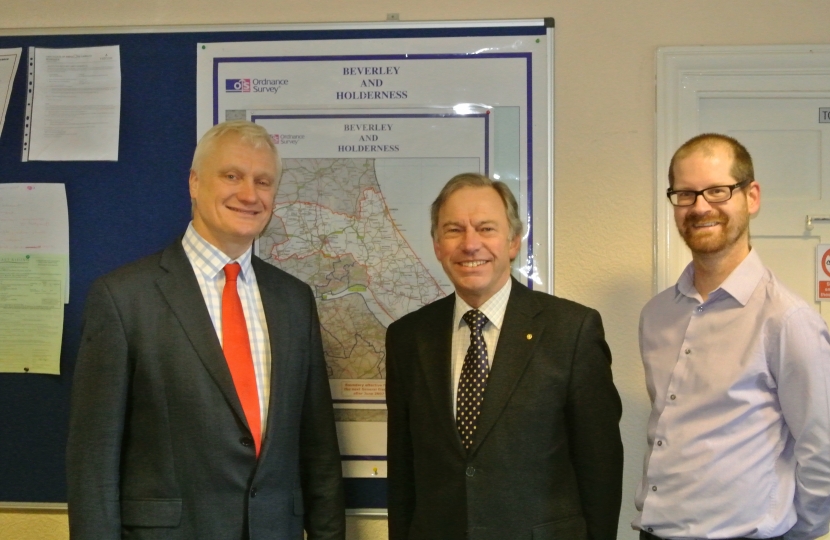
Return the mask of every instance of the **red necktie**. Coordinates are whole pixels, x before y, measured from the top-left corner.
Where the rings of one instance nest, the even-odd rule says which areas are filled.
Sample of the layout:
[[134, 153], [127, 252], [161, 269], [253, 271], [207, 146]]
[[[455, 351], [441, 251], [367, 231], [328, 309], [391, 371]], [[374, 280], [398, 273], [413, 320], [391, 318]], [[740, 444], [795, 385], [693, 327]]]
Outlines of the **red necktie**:
[[260, 451], [261, 437], [260, 408], [252, 355], [245, 318], [237, 288], [237, 278], [241, 269], [238, 263], [225, 265], [224, 270], [226, 279], [222, 299], [222, 317], [223, 349], [228, 366], [254, 441], [257, 457]]

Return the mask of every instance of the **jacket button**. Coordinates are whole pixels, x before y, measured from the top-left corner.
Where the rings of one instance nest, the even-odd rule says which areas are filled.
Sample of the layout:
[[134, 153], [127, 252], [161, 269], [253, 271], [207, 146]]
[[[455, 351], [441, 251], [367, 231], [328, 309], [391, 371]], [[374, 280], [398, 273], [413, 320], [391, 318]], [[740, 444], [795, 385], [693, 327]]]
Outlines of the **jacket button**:
[[239, 439], [240, 444], [246, 447], [252, 447], [254, 443], [253, 439], [250, 437], [244, 436]]
[[470, 466], [466, 469], [466, 474], [468, 477], [472, 477], [474, 476], [476, 471], [474, 467]]
[[257, 493], [257, 489], [254, 487], [252, 487], [250, 491], [250, 496], [251, 498], [255, 498]]

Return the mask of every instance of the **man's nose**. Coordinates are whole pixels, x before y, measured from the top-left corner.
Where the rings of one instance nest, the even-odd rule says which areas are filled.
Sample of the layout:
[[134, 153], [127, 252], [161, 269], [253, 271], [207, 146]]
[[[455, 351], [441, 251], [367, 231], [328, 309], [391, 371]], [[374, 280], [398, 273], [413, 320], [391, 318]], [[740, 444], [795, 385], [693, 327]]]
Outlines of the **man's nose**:
[[473, 230], [468, 230], [470, 231], [466, 231], [462, 239], [462, 249], [466, 252], [475, 252], [480, 248], [481, 244], [481, 238], [477, 231]]
[[247, 180], [247, 179], [241, 183], [237, 195], [237, 199], [247, 202], [251, 202], [256, 200], [256, 188], [253, 180]]
[[713, 208], [711, 204], [704, 198], [703, 194], [699, 194], [696, 198], [694, 203], [690, 209], [695, 213], [700, 214], [704, 214], [710, 212]]

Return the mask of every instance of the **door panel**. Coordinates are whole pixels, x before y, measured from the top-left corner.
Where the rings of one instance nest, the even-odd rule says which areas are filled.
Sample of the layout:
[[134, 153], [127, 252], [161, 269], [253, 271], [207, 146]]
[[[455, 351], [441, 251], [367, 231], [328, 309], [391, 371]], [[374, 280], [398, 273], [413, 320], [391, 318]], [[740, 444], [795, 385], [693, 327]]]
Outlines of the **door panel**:
[[826, 302], [816, 302], [814, 289], [815, 249], [818, 243], [830, 243], [830, 226], [817, 222], [812, 231], [806, 229], [806, 215], [825, 215], [830, 213], [830, 123], [819, 123], [819, 108], [830, 107], [830, 97], [805, 98], [799, 93], [762, 97], [756, 92], [746, 92], [745, 96], [732, 94], [728, 97], [701, 97], [699, 104], [699, 126], [701, 132], [714, 132], [727, 134], [739, 140], [752, 154], [756, 179], [761, 187], [761, 210], [749, 225], [754, 245], [764, 261], [782, 281], [822, 313], [824, 319], [830, 324], [830, 305]]
[[779, 279], [785, 283], [789, 288], [807, 300], [816, 310], [820, 309], [820, 303], [815, 301], [814, 282], [815, 250], [819, 242], [818, 238], [812, 237], [758, 236], [752, 235], [752, 249], [757, 249], [765, 265], [771, 269]]

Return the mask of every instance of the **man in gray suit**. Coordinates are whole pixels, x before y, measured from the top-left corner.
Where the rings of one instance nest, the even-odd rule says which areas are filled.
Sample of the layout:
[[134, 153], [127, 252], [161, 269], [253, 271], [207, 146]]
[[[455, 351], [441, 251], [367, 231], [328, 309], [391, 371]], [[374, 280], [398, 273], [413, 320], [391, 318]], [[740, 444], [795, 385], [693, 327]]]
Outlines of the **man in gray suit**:
[[575, 303], [532, 290], [510, 278], [510, 264], [519, 251], [522, 228], [516, 201], [505, 184], [477, 174], [461, 174], [450, 180], [432, 206], [432, 233], [435, 251], [456, 292], [390, 324], [387, 334], [387, 364], [389, 519], [389, 540], [615, 540], [621, 501], [622, 448], [618, 424], [622, 410], [610, 369], [611, 358], [598, 312]]
[[345, 524], [340, 461], [314, 298], [308, 286], [252, 255], [252, 242], [269, 221], [280, 176], [280, 163], [276, 148], [264, 128], [248, 122], [231, 122], [215, 126], [202, 137], [195, 152], [189, 181], [194, 217], [184, 236], [159, 253], [127, 265], [95, 281], [90, 291], [84, 315], [83, 335], [74, 377], [67, 458], [70, 532], [73, 539], [302, 540], [304, 529], [312, 540], [344, 540]]

